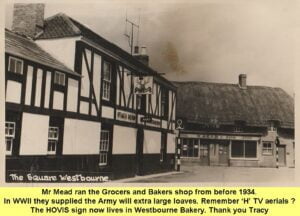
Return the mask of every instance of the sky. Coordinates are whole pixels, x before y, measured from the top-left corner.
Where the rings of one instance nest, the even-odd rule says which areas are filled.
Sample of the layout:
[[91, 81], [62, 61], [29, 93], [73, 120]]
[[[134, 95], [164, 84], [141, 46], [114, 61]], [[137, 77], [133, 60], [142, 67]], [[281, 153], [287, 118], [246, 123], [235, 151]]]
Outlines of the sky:
[[[100, 35], [129, 52], [128, 39], [124, 36], [126, 12], [128, 18], [139, 25], [139, 45], [146, 45], [151, 67], [161, 73], [165, 73], [165, 77], [171, 80], [182, 81], [199, 81], [225, 83], [237, 83], [239, 73], [247, 74], [247, 85], [261, 85], [282, 88], [293, 97], [296, 82], [294, 76], [300, 67], [297, 60], [300, 59], [300, 28], [299, 1], [295, 0], [197, 0], [134, 1], [130, 0], [93, 1], [89, 0], [80, 2], [68, 1], [37, 1], [45, 3], [45, 18], [57, 13], [62, 12], [84, 24]], [[12, 21], [13, 1], [11, 0], [5, 7], [5, 26], [10, 29]], [[135, 44], [137, 41], [137, 32], [135, 31]], [[32, 0], [22, 2], [36, 2]]]

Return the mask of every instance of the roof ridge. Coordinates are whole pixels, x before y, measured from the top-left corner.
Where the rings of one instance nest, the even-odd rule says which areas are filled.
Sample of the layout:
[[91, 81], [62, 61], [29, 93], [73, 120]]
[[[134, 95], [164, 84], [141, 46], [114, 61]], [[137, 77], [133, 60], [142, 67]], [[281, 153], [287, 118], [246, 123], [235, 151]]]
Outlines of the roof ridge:
[[[172, 83], [179, 84], [204, 84], [221, 85], [226, 85], [237, 86], [240, 84], [236, 83], [222, 83], [214, 82], [198, 81], [171, 81]], [[285, 91], [282, 88], [278, 87], [267, 86], [259, 85], [248, 85], [246, 86], [251, 88], [255, 87], [262, 88], [279, 89], [283, 91]]]

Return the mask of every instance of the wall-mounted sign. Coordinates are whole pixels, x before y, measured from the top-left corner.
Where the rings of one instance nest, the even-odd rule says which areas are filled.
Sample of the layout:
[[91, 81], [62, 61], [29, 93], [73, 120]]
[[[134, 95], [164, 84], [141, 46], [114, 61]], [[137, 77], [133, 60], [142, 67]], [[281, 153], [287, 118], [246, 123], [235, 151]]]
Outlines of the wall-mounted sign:
[[146, 117], [141, 117], [141, 122], [152, 122], [152, 117], [148, 116], [144, 116]]
[[136, 121], [136, 115], [134, 114], [122, 111], [119, 111], [119, 109], [116, 113], [116, 119], [118, 120], [130, 122], [135, 123]]
[[260, 138], [258, 135], [257, 137], [251, 136], [242, 136], [228, 135], [210, 134], [189, 134], [183, 133], [185, 134], [181, 134], [181, 138], [193, 138], [210, 139], [227, 140], [259, 140]]
[[147, 94], [152, 94], [153, 84], [153, 77], [151, 76], [137, 76], [135, 77], [134, 78], [134, 94], [144, 95]]

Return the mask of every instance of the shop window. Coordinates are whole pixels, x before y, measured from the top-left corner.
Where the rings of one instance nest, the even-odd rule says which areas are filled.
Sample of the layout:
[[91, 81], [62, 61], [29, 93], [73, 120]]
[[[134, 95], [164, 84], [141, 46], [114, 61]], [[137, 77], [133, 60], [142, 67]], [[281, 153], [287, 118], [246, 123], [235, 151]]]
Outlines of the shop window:
[[102, 93], [102, 99], [109, 101], [110, 101], [111, 97], [111, 83], [112, 67], [110, 63], [105, 61], [104, 60], [103, 67], [103, 73], [102, 88], [103, 92]]
[[5, 133], [6, 155], [11, 155], [12, 153], [13, 142], [15, 137], [15, 122], [5, 122]]
[[199, 155], [199, 140], [197, 139], [188, 139], [184, 138], [183, 140], [182, 138], [182, 147], [181, 156], [186, 157], [198, 157]]
[[263, 145], [262, 154], [265, 155], [272, 155], [273, 153], [273, 147], [271, 142], [264, 142]]
[[108, 130], [101, 130], [100, 137], [100, 152], [99, 165], [102, 166], [106, 166], [108, 163], [108, 157], [110, 141], [110, 131]]
[[23, 74], [23, 61], [17, 58], [13, 57], [9, 57], [9, 60], [8, 71], [14, 73], [19, 74]]
[[54, 75], [54, 83], [58, 85], [65, 86], [65, 74], [60, 72], [58, 72], [56, 71]]
[[59, 129], [58, 127], [54, 127], [50, 126], [49, 128], [48, 135], [48, 154], [54, 155], [55, 154], [56, 154], [57, 147], [59, 135]]
[[256, 158], [257, 154], [257, 142], [255, 141], [243, 141], [233, 140], [231, 146], [231, 157], [235, 158]]
[[200, 143], [200, 158], [207, 157], [208, 156], [209, 148], [208, 150], [208, 146], [209, 145], [205, 144]]

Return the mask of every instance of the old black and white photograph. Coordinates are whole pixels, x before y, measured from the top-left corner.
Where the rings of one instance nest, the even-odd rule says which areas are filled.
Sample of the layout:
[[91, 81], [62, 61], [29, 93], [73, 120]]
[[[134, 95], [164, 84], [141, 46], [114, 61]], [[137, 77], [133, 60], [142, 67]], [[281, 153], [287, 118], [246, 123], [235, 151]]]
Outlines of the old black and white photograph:
[[300, 58], [299, 45], [296, 41], [300, 34], [300, 21], [297, 9], [298, 1], [264, 0], [194, 0], [136, 1], [132, 0], [96, 1], [6, 1], [3, 48], [3, 102], [5, 134], [3, 157], [5, 162], [3, 174], [6, 183], [182, 183], [197, 183], [201, 184], [228, 183], [269, 184], [284, 185], [295, 184], [297, 163], [297, 146], [295, 136], [295, 101], [298, 64]]

